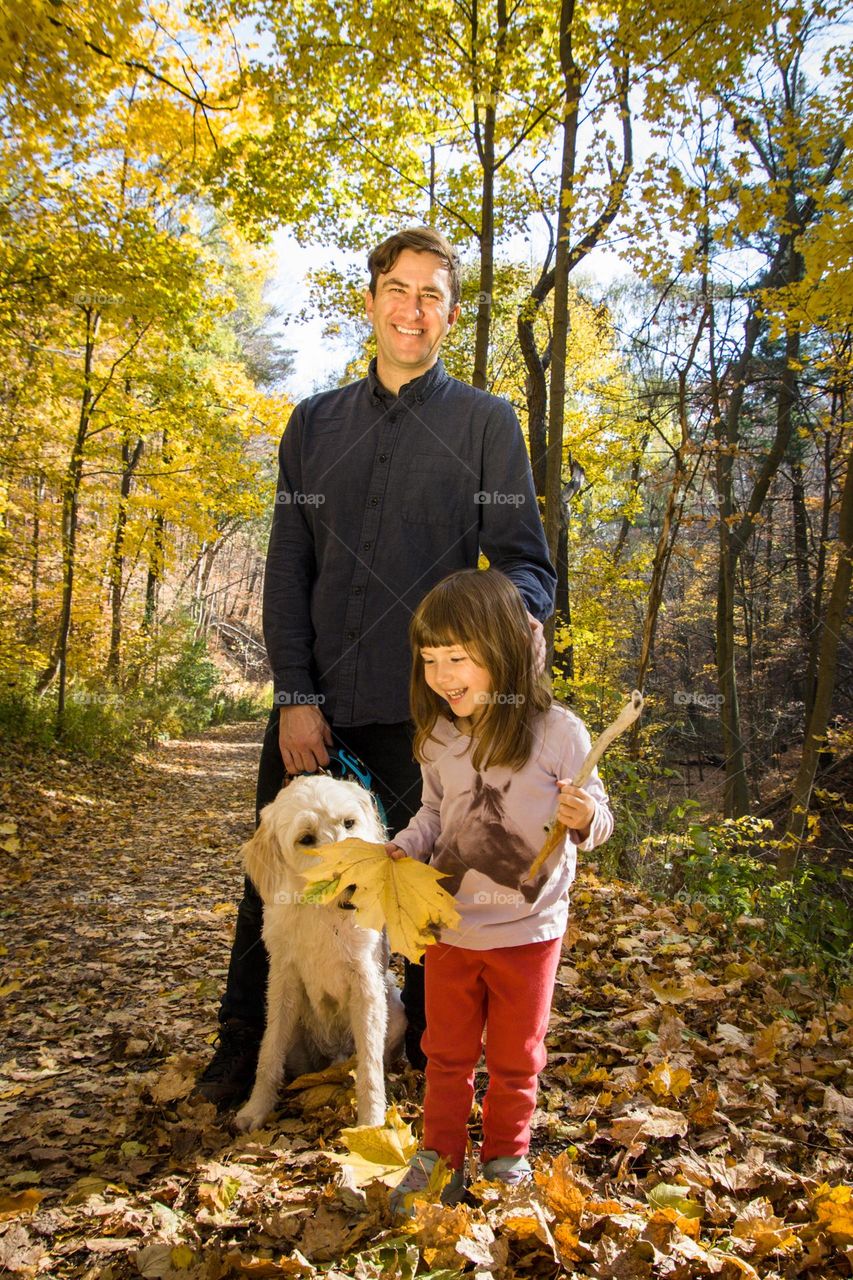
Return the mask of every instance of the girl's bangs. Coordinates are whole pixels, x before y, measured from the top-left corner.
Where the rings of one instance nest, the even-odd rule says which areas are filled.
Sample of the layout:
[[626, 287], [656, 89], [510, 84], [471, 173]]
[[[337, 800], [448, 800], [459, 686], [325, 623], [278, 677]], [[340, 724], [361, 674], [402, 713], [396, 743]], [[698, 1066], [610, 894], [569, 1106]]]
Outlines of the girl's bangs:
[[412, 646], [416, 652], [422, 648], [436, 648], [455, 645], [466, 647], [475, 640], [475, 630], [471, 625], [472, 620], [459, 606], [458, 601], [449, 598], [449, 593], [441, 592], [427, 602], [427, 608], [421, 607], [414, 616], [412, 626]]

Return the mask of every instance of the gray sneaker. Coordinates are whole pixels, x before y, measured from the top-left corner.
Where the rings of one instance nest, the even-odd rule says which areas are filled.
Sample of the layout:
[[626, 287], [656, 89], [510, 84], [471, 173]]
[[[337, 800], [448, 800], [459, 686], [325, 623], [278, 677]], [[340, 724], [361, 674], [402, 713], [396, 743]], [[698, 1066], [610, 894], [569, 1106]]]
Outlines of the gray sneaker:
[[[409, 1161], [409, 1168], [403, 1179], [391, 1192], [389, 1199], [392, 1212], [397, 1217], [413, 1216], [413, 1196], [427, 1189], [439, 1158], [438, 1153], [433, 1150], [424, 1150], [416, 1153]], [[444, 1186], [440, 1198], [442, 1203], [449, 1206], [459, 1203], [465, 1193], [464, 1174], [463, 1170], [452, 1170], [449, 1182]]]
[[525, 1156], [512, 1156], [508, 1157], [497, 1157], [481, 1165], [481, 1176], [484, 1180], [501, 1182], [508, 1186], [513, 1187], [529, 1182], [532, 1177], [532, 1169]]

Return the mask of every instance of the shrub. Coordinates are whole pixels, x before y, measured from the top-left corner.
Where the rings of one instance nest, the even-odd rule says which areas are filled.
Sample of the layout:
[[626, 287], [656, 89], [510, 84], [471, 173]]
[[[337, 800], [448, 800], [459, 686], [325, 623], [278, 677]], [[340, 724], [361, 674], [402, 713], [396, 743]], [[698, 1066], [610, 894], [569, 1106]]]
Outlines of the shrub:
[[[140, 746], [162, 739], [196, 733], [212, 722], [260, 717], [262, 710], [248, 692], [235, 699], [218, 690], [219, 676], [203, 638], [196, 638], [190, 619], [183, 618], [162, 629], [155, 642], [149, 637], [140, 638], [136, 655], [131, 646], [126, 680], [119, 686], [77, 676], [69, 679], [61, 738], [61, 750], [95, 759], [125, 758]], [[48, 749], [56, 741], [57, 695], [55, 684], [41, 698], [35, 694], [35, 678], [30, 671], [0, 687], [0, 728], [8, 738]]]
[[706, 825], [693, 824], [670, 862], [671, 888], [679, 898], [697, 899], [718, 913], [732, 938], [761, 944], [796, 964], [818, 968], [835, 986], [848, 976], [853, 958], [853, 921], [842, 878], [834, 867], [802, 861], [791, 880], [779, 879], [776, 869], [780, 842], [773, 834], [770, 820], [748, 816]]

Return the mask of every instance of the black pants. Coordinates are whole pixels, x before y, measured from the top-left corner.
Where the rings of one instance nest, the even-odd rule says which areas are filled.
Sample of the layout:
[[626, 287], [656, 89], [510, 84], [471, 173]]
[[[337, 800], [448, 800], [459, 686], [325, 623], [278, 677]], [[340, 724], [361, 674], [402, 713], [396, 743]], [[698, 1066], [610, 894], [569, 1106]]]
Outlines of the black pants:
[[[374, 789], [385, 807], [390, 837], [405, 826], [419, 807], [421, 795], [421, 772], [412, 755], [411, 727], [408, 723], [332, 728], [335, 746], [346, 748], [361, 760], [372, 775]], [[262, 1033], [265, 1022], [265, 1000], [268, 975], [268, 956], [261, 937], [263, 905], [254, 885], [246, 877], [243, 897], [239, 905], [226, 988], [220, 1007], [220, 1023], [234, 1017], [256, 1025]], [[261, 809], [275, 798], [284, 781], [284, 767], [278, 742], [279, 713], [277, 708], [272, 711], [265, 732], [259, 767], [256, 800], [256, 823]], [[423, 977], [423, 966], [407, 962], [402, 996], [409, 1023], [407, 1044], [418, 1041], [425, 1025]]]

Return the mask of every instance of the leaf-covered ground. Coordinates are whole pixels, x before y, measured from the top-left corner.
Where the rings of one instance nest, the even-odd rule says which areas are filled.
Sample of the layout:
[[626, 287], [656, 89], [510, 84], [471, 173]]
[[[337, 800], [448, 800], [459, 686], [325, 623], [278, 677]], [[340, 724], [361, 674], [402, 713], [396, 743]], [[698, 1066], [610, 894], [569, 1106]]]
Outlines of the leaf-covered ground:
[[[536, 1183], [508, 1198], [483, 1185], [456, 1210], [426, 1204], [406, 1229], [392, 1226], [382, 1183], [361, 1190], [333, 1155], [353, 1115], [347, 1068], [315, 1088], [291, 1090], [265, 1134], [236, 1138], [212, 1108], [189, 1097], [195, 1073], [210, 1053], [239, 887], [239, 846], [250, 831], [259, 728], [242, 726], [159, 747], [122, 772], [33, 756], [8, 758], [0, 771], [0, 855], [5, 874], [0, 1015], [0, 1273], [119, 1280], [124, 1277], [343, 1276], [613, 1277], [844, 1277], [853, 1273], [851, 1034], [853, 991], [827, 1001], [808, 974], [790, 973], [761, 953], [724, 949], [714, 919], [696, 907], [656, 904], [631, 887], [583, 874], [576, 888], [535, 1126]], [[388, 1082], [399, 1113], [417, 1128], [422, 1077], [402, 1067]]]

